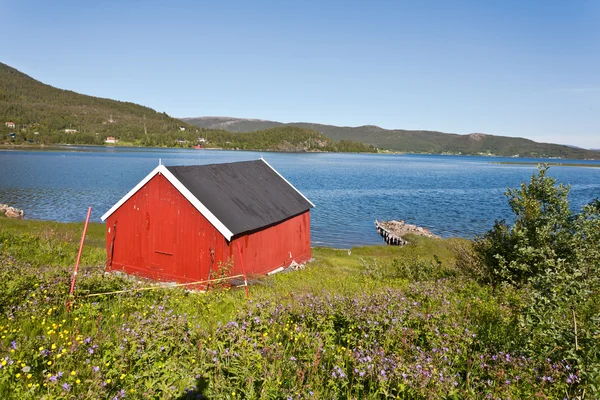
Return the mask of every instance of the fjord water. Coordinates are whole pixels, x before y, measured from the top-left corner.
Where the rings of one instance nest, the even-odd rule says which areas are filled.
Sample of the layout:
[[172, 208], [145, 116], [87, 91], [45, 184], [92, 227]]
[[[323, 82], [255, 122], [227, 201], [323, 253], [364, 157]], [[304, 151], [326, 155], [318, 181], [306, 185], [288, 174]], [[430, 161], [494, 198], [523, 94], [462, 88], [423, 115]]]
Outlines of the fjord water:
[[[190, 165], [252, 160], [263, 157], [317, 206], [311, 213], [312, 245], [348, 248], [351, 246], [383, 243], [373, 226], [374, 219], [400, 219], [422, 226], [443, 237], [455, 236], [470, 237], [487, 231], [496, 219], [510, 219], [511, 215], [504, 193], [507, 187], [515, 187], [535, 173], [535, 165], [499, 165], [492, 162], [516, 160], [489, 157], [454, 156], [312, 153], [283, 153], [234, 151], [84, 147], [71, 146], [47, 151], [0, 151], [0, 201], [25, 210], [25, 218], [64, 221], [84, 221], [88, 205], [93, 207], [92, 219], [96, 221], [160, 162], [166, 165]], [[548, 173], [560, 182], [571, 185], [570, 202], [575, 210], [600, 196], [600, 168], [555, 166]], [[542, 162], [538, 160], [518, 159], [522, 161]], [[586, 164], [596, 163], [600, 161], [585, 161]], [[581, 161], [568, 161], [574, 163], [585, 163]]]

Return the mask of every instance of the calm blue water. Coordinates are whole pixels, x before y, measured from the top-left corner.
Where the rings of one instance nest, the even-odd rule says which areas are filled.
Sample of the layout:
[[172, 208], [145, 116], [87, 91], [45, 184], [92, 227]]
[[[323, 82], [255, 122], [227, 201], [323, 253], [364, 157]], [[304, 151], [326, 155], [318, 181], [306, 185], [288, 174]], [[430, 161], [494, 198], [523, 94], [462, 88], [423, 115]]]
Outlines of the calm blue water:
[[[374, 219], [400, 219], [423, 226], [442, 236], [470, 236], [488, 231], [495, 219], [510, 219], [511, 215], [504, 194], [507, 187], [515, 187], [535, 173], [535, 166], [496, 165], [489, 162], [515, 159], [447, 156], [326, 154], [301, 154], [229, 151], [68, 147], [60, 150], [48, 151], [0, 151], [0, 203], [7, 203], [25, 210], [26, 218], [65, 221], [84, 221], [88, 205], [93, 207], [92, 217], [95, 221], [156, 166], [160, 157], [164, 165], [192, 165], [257, 159], [262, 156], [311, 200], [317, 206], [312, 212], [312, 243], [317, 246], [350, 247], [356, 245], [383, 243], [373, 225]], [[600, 195], [600, 168], [552, 167], [549, 173], [563, 183], [571, 185], [571, 203], [576, 210]]]

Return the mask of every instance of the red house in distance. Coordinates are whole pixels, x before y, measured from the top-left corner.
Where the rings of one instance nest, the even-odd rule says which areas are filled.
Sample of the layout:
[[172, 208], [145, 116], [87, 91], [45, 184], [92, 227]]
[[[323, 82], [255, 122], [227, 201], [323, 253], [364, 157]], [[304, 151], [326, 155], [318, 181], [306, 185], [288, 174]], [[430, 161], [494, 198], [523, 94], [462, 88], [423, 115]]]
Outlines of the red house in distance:
[[246, 274], [265, 274], [290, 265], [293, 261], [301, 263], [311, 259], [310, 236], [310, 210], [314, 205], [264, 160], [253, 161], [195, 166], [169, 166], [159, 165], [108, 211], [101, 218], [106, 224], [107, 270], [118, 270], [160, 281], [195, 282], [209, 279], [209, 275], [225, 263], [232, 265], [231, 275], [242, 274], [241, 254]]

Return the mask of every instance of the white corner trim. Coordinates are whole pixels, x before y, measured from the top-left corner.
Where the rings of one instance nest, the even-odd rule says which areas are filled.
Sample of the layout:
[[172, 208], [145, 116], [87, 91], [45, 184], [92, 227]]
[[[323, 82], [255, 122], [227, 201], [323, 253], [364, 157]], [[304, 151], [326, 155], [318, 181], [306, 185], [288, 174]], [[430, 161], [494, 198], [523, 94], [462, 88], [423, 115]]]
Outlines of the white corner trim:
[[260, 160], [262, 161], [268, 166], [281, 178], [291, 187], [305, 199], [313, 208], [316, 207], [309, 199], [305, 196], [294, 186], [284, 177], [268, 163], [265, 159], [261, 157]]
[[100, 218], [103, 222], [156, 175], [160, 173], [210, 222], [229, 242], [233, 236], [233, 233], [188, 190], [163, 164], [158, 166], [151, 172], [112, 207]]
[[112, 207], [101, 217], [101, 221], [104, 221], [120, 207], [131, 197], [139, 190], [151, 179], [159, 172], [161, 165], [159, 165], [153, 170], [132, 189]]

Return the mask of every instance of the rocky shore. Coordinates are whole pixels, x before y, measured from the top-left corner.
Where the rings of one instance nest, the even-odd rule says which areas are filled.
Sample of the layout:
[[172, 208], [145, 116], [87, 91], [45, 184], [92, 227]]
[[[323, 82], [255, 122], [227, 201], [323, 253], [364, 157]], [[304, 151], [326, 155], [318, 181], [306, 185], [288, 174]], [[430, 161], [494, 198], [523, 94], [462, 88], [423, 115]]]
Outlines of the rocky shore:
[[406, 223], [402, 220], [380, 221], [376, 220], [375, 223], [377, 231], [383, 237], [387, 244], [394, 245], [404, 245], [408, 243], [404, 236], [409, 235], [425, 236], [427, 237], [439, 239], [440, 237], [432, 233], [428, 229], [411, 224]]
[[9, 204], [0, 204], [0, 215], [4, 214], [6, 217], [11, 218], [22, 219], [24, 216], [24, 211], [8, 205]]

